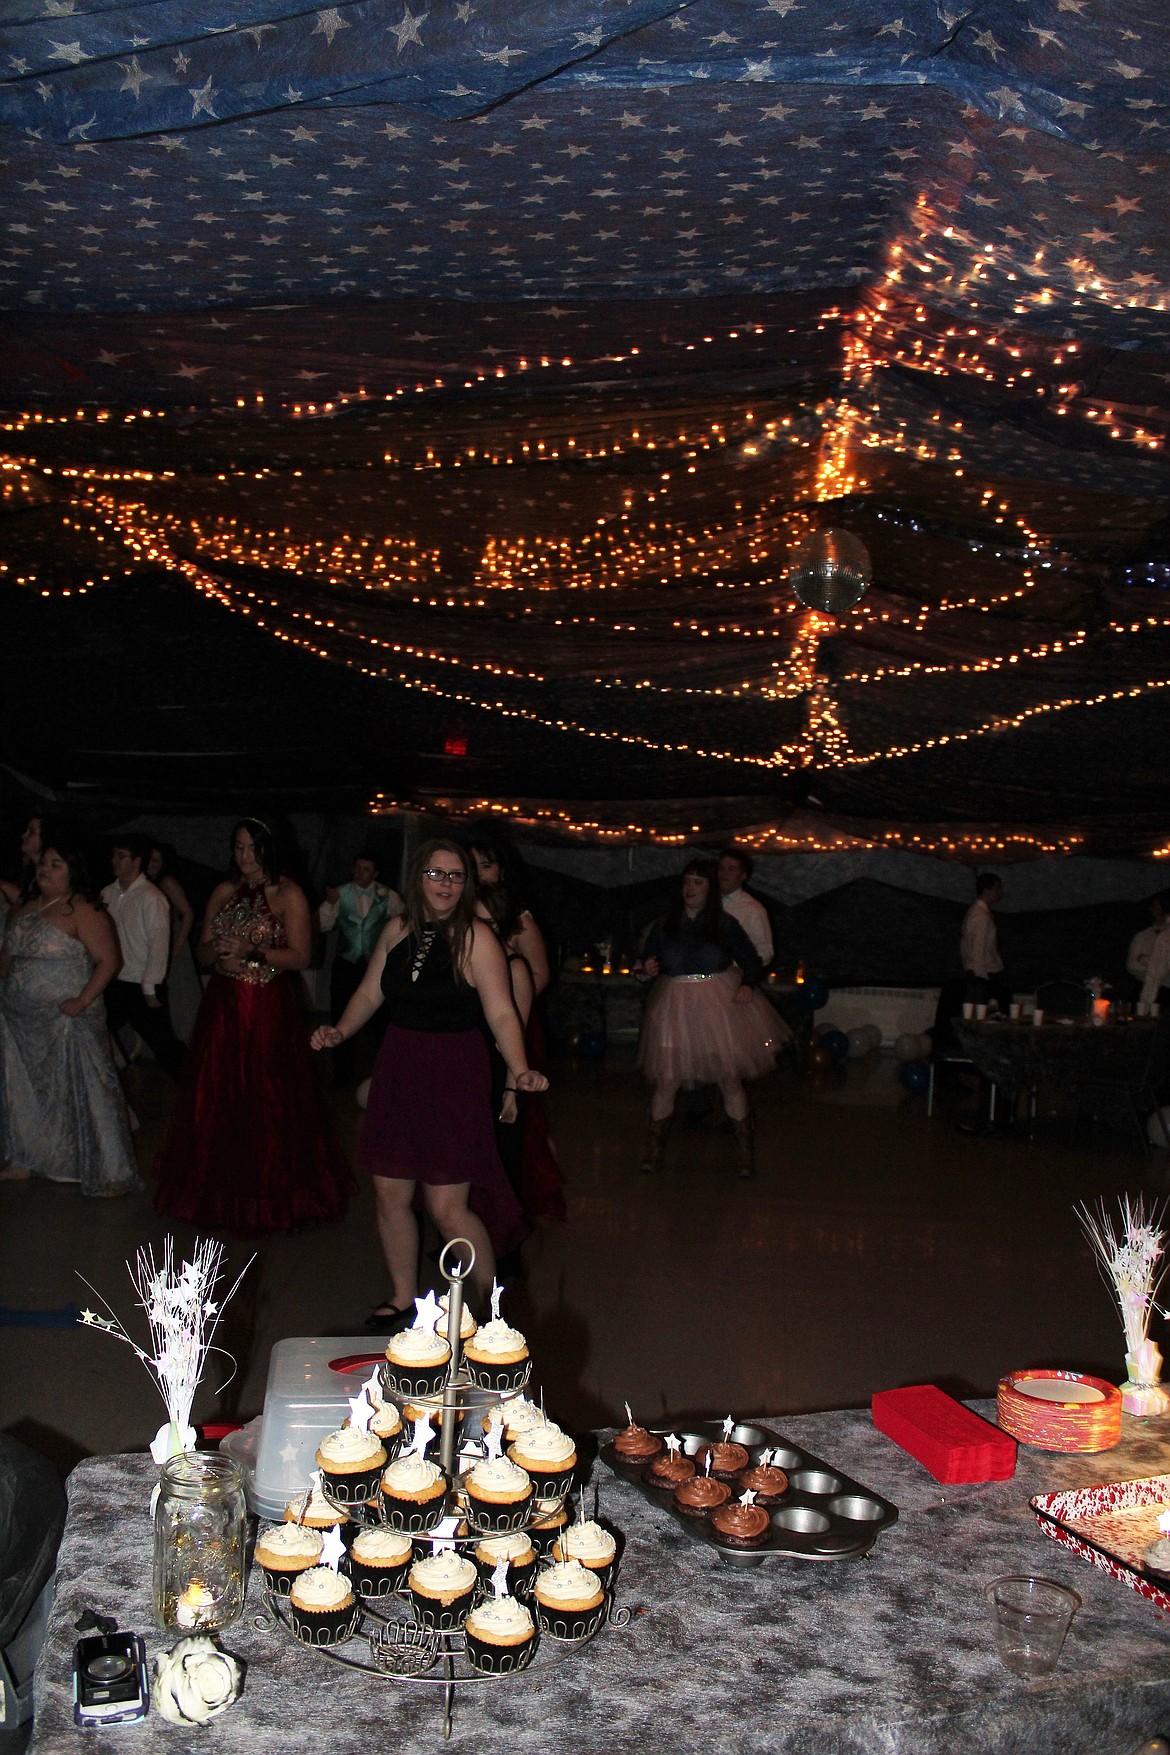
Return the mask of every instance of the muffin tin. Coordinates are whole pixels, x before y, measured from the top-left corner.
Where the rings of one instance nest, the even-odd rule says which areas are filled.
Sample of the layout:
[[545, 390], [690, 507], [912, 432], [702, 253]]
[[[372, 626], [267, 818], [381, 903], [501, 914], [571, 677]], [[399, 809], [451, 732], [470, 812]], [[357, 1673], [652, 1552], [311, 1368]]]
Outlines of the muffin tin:
[[[778, 1503], [770, 1507], [770, 1527], [757, 1547], [745, 1548], [727, 1543], [704, 1516], [687, 1516], [676, 1510], [671, 1492], [646, 1483], [648, 1463], [624, 1461], [609, 1441], [601, 1447], [600, 1456], [615, 1474], [634, 1485], [694, 1539], [714, 1549], [722, 1563], [735, 1569], [753, 1569], [778, 1558], [824, 1561], [855, 1559], [869, 1553], [881, 1532], [898, 1520], [898, 1508], [869, 1488], [777, 1432], [755, 1424], [737, 1424], [728, 1436], [749, 1451], [749, 1467], [756, 1465], [763, 1451], [777, 1452], [772, 1461], [788, 1475], [789, 1488]], [[700, 1422], [649, 1429], [663, 1439], [672, 1432], [680, 1438], [684, 1454], [693, 1457], [705, 1446], [724, 1439], [723, 1422]], [[739, 1496], [732, 1482], [732, 1500]]]

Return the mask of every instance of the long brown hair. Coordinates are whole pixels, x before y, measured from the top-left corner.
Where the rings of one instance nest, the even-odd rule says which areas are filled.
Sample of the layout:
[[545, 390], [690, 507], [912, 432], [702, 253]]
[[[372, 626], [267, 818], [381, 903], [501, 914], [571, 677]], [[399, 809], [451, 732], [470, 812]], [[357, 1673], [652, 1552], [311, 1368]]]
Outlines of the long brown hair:
[[[409, 936], [419, 941], [430, 924], [440, 925], [449, 945], [452, 965], [457, 981], [463, 981], [462, 963], [469, 948], [474, 926], [476, 901], [474, 875], [468, 853], [457, 841], [439, 838], [424, 842], [411, 859], [405, 886], [403, 919]], [[422, 887], [422, 873], [431, 868], [437, 854], [456, 857], [465, 875], [465, 881], [453, 912], [445, 921], [432, 923], [426, 913]]]

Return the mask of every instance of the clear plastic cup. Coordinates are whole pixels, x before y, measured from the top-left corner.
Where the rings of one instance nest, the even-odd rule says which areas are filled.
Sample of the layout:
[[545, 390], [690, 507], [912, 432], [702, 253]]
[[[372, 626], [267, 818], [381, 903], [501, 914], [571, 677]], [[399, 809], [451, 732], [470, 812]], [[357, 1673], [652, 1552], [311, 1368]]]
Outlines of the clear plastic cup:
[[1028, 1576], [1009, 1576], [994, 1581], [986, 1591], [992, 1610], [998, 1654], [1002, 1663], [1016, 1675], [1028, 1678], [1046, 1676], [1056, 1667], [1073, 1615], [1081, 1605], [1081, 1599], [1074, 1591], [1047, 1579]]
[[1044, 1012], [1042, 1008], [1036, 1008], [1033, 1013], [1032, 1021], [1035, 1026], [1041, 1026], [1044, 1022]]
[[988, 1015], [988, 1008], [987, 1003], [975, 1003], [974, 1012], [974, 1017], [976, 1021], [985, 1021]]
[[962, 1018], [969, 1021], [975, 1016], [975, 1007], [973, 1002], [962, 1002]]

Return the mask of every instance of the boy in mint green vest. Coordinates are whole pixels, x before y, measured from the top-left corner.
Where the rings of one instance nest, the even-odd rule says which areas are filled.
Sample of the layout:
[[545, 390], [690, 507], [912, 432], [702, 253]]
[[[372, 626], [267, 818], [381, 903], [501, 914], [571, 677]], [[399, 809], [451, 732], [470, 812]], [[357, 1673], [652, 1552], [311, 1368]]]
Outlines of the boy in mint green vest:
[[[378, 882], [378, 864], [371, 854], [363, 853], [354, 858], [351, 881], [339, 887], [328, 886], [317, 916], [323, 934], [336, 929], [337, 941], [331, 975], [331, 1018], [338, 1018], [359, 985], [379, 935], [388, 918], [403, 911], [403, 902], [397, 892]], [[381, 1040], [377, 1013], [368, 1025], [332, 1053], [334, 1083], [343, 1086], [355, 1082], [355, 1042], [363, 1042], [363, 1059], [372, 1059]]]

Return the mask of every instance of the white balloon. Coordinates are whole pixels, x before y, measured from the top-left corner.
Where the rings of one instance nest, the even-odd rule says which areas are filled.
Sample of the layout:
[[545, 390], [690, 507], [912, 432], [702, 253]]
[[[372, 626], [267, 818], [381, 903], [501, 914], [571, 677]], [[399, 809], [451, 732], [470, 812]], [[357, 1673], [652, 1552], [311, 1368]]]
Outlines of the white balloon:
[[367, 1106], [368, 1102], [371, 1081], [368, 1077], [358, 1085], [355, 1091], [355, 1099], [359, 1107], [364, 1110]]
[[868, 1027], [856, 1027], [847, 1033], [848, 1046], [847, 1059], [856, 1060], [862, 1058], [873, 1050], [873, 1046]]
[[900, 1061], [908, 1061], [917, 1059], [920, 1054], [920, 1042], [918, 1034], [906, 1032], [898, 1036], [895, 1042], [895, 1054]]
[[918, 1036], [920, 1058], [929, 1059], [933, 1051], [933, 1032], [925, 1031]]

